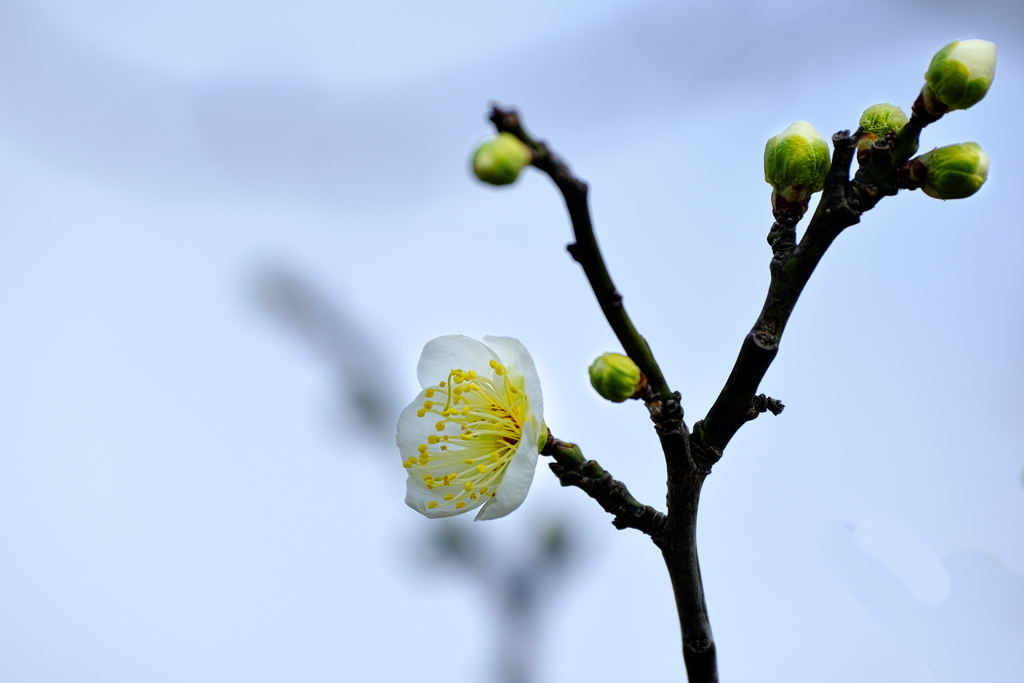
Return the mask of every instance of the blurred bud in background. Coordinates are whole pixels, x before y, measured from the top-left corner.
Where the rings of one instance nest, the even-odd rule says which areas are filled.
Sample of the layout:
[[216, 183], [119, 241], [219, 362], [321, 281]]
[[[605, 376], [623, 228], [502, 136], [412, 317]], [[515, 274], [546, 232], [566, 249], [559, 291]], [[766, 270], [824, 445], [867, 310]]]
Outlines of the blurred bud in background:
[[529, 147], [513, 135], [503, 131], [495, 137], [480, 144], [473, 156], [472, 163], [473, 172], [479, 180], [494, 185], [505, 185], [513, 183], [517, 178], [520, 171], [532, 161], [532, 152]]

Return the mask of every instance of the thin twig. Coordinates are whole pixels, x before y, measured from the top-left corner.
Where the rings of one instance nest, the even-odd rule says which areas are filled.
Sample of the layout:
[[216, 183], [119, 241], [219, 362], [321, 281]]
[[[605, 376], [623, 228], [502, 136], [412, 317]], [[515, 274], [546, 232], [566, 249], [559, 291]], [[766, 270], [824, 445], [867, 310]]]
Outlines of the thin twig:
[[666, 515], [636, 501], [624, 486], [593, 461], [585, 460], [577, 447], [550, 437], [542, 453], [556, 458], [551, 467], [563, 485], [580, 487], [613, 515], [616, 528], [636, 528], [649, 535], [662, 551], [671, 579], [682, 631], [683, 651], [689, 683], [718, 683], [716, 649], [708, 619], [696, 547], [696, 520], [702, 483], [739, 427], [766, 411], [778, 415], [784, 407], [781, 402], [756, 391], [778, 351], [780, 339], [798, 298], [827, 249], [844, 229], [853, 225], [883, 198], [909, 186], [901, 183], [899, 169], [916, 153], [921, 130], [942, 116], [928, 114], [920, 97], [909, 121], [898, 135], [891, 133], [873, 144], [852, 181], [849, 170], [861, 132], [842, 131], [833, 136], [834, 152], [823, 195], [802, 239], [797, 244], [796, 225], [803, 208], [778, 205], [768, 239], [772, 248], [771, 281], [761, 313], [742, 344], [736, 362], [718, 398], [691, 435], [686, 426], [678, 393], [669, 387], [647, 343], [631, 322], [598, 247], [587, 203], [588, 188], [546, 144], [527, 135], [516, 112], [494, 107], [490, 117], [497, 130], [515, 135], [533, 150], [533, 165], [550, 176], [563, 195], [577, 241], [567, 247], [585, 273], [606, 318], [623, 347], [648, 379], [642, 393], [666, 457], [668, 485]]
[[719, 455], [742, 425], [760, 414], [756, 393], [760, 383], [776, 355], [781, 337], [798, 298], [827, 249], [844, 229], [859, 222], [861, 215], [875, 206], [883, 197], [896, 194], [900, 187], [897, 169], [916, 152], [922, 128], [938, 119], [915, 105], [914, 114], [899, 135], [890, 135], [873, 143], [869, 158], [861, 166], [853, 180], [848, 177], [859, 134], [842, 131], [833, 136], [834, 154], [821, 200], [799, 244], [794, 249], [795, 225], [782, 218], [773, 225], [768, 238], [773, 248], [773, 258], [770, 265], [771, 279], [763, 308], [753, 327], [744, 340], [733, 368], [721, 392], [705, 418], [694, 425], [693, 446]]
[[635, 328], [622, 303], [622, 297], [615, 287], [597, 244], [587, 202], [588, 185], [573, 175], [568, 166], [544, 144], [526, 133], [516, 112], [495, 106], [490, 117], [498, 131], [512, 133], [529, 146], [534, 153], [533, 165], [550, 176], [563, 195], [568, 210], [576, 241], [568, 247], [570, 254], [582, 267], [607, 320], [623, 347], [647, 378], [642, 395], [659, 437], [666, 460], [668, 481], [667, 511], [664, 515], [635, 501], [622, 484], [613, 479], [593, 461], [584, 461], [576, 446], [552, 440], [544, 452], [555, 455], [556, 461], [552, 468], [563, 484], [579, 486], [615, 516], [615, 526], [637, 528], [649, 534], [661, 550], [671, 578], [681, 629], [684, 660], [689, 683], [718, 683], [716, 651], [707, 614], [696, 546], [696, 517], [702, 483], [719, 455], [702, 448], [691, 449], [690, 435], [684, 420], [679, 394], [670, 389], [646, 341]]
[[497, 131], [511, 133], [530, 146], [534, 153], [533, 165], [551, 177], [562, 194], [569, 213], [576, 241], [567, 247], [568, 251], [582, 267], [608, 322], [627, 355], [637, 364], [658, 396], [668, 400], [672, 394], [647, 342], [635, 328], [622, 302], [622, 296], [617, 290], [606, 267], [595, 237], [587, 201], [588, 187], [585, 182], [575, 177], [567, 165], [542, 142], [536, 140], [526, 133], [522, 126], [517, 112], [494, 106], [490, 118]]
[[623, 483], [615, 479], [595, 461], [585, 459], [578, 446], [555, 438], [550, 434], [541, 454], [554, 457], [550, 467], [563, 486], [575, 486], [597, 501], [603, 509], [614, 516], [612, 524], [618, 529], [634, 528], [648, 535], [660, 547], [664, 542], [664, 533], [667, 519], [664, 514], [650, 506], [642, 504], [633, 497]]

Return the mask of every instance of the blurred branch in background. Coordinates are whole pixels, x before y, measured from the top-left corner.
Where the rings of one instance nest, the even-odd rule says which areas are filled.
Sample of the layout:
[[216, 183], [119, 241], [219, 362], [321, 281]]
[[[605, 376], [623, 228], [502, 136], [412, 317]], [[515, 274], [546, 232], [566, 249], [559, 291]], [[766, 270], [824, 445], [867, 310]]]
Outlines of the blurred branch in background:
[[260, 308], [286, 326], [307, 346], [329, 364], [339, 400], [344, 409], [337, 412], [340, 418], [353, 410], [358, 417], [358, 425], [343, 424], [343, 428], [356, 427], [393, 444], [395, 425], [398, 404], [391, 390], [393, 383], [382, 380], [382, 374], [389, 375], [391, 364], [384, 359], [364, 326], [340, 303], [332, 298], [296, 269], [279, 262], [267, 262], [257, 269], [253, 278], [253, 296]]
[[[788, 33], [792, 20], [791, 12], [757, 11], [738, 23], [731, 4], [642, 2], [598, 21], [584, 22], [557, 39], [536, 39], [520, 56], [521, 69], [505, 69], [501, 49], [488, 57], [457, 61], [425, 76], [397, 78], [382, 87], [323, 84], [307, 72], [274, 76], [245, 74], [180, 74], [125, 59], [119, 52], [98, 49], [86, 35], [35, 1], [5, 0], [0, 6], [0, 125], [16, 145], [64, 166], [160, 197], [285, 197], [345, 210], [358, 206], [381, 210], [392, 205], [393, 158], [406, 155], [426, 161], [434, 171], [403, 187], [403, 205], [427, 199], [448, 183], [462, 183], [462, 175], [442, 171], [462, 155], [466, 127], [481, 98], [497, 93], [530, 93], [529, 101], [559, 110], [589, 101], [592, 113], [573, 122], [579, 136], [614, 130], [632, 115], [660, 112], [675, 119], [692, 115], [694, 98], [708, 98], [728, 92], [734, 81], [722, 77], [743, 63], [744, 91], [752, 102], [773, 89], [775, 75], [789, 69], [791, 57], [772, 47], [772, 36]], [[888, 21], [873, 34], [880, 45], [893, 41], [901, 27], [922, 19], [918, 2], [885, 3]], [[1020, 4], [986, 0], [969, 5], [972, 18], [1011, 12], [1000, 25], [1019, 26]], [[802, 32], [800, 48], [805, 54], [830, 49], [828, 32]], [[418, 121], [428, 136], [394, 136], [407, 125], [407, 102], [419, 102]], [[961, 15], [966, 9], [955, 2], [931, 2], [927, 13], [937, 18]], [[803, 84], [828, 74], [809, 63], [799, 71]], [[210, 16], [194, 21], [198, 36], [183, 36], [180, 41], [204, 40]], [[236, 35], [224, 35], [224, 51], [230, 52]]]
[[477, 583], [489, 609], [496, 617], [497, 649], [495, 667], [487, 667], [488, 677], [495, 683], [532, 683], [539, 680], [535, 669], [545, 616], [559, 585], [580, 556], [579, 535], [570, 523], [557, 514], [547, 514], [547, 524], [531, 529], [529, 545], [525, 548], [516, 544], [497, 544], [491, 540], [492, 535], [462, 519], [443, 519], [420, 551], [439, 565], [451, 566], [469, 576]]
[[[543, 619], [556, 587], [580, 553], [580, 535], [557, 513], [542, 514], [547, 523], [529, 530], [525, 547], [519, 543], [496, 543], [486, 529], [471, 528], [464, 520], [440, 520], [426, 544], [414, 548], [416, 565], [429, 561], [449, 565], [470, 576], [479, 584], [495, 623], [495, 651], [484, 661], [496, 663], [484, 669], [492, 674], [494, 683], [532, 683], [538, 680], [535, 669]], [[394, 442], [397, 403], [389, 388], [395, 384], [381, 379], [381, 375], [390, 373], [391, 363], [384, 358], [366, 325], [298, 268], [274, 261], [258, 266], [252, 278], [252, 296], [261, 309], [291, 331], [296, 338], [329, 364], [343, 415], [354, 409], [359, 424], [342, 423], [343, 429], [360, 429], [380, 438], [380, 455], [397, 463], [399, 458]]]

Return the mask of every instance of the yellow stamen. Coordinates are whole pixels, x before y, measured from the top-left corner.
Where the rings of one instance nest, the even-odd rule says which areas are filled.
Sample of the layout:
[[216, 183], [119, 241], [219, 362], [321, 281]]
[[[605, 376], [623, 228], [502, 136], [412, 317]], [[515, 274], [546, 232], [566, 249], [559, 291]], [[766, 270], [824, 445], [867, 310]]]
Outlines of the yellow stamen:
[[[424, 489], [433, 490], [437, 487], [457, 487], [428, 504], [431, 509], [453, 502], [460, 512], [472, 501], [479, 503], [482, 496], [493, 497], [509, 462], [518, 449], [525, 421], [531, 417], [529, 399], [521, 385], [521, 378], [509, 378], [509, 369], [498, 360], [489, 362], [490, 370], [479, 373], [454, 368], [446, 379], [425, 390], [422, 396], [427, 399], [437, 396], [437, 401], [423, 400], [418, 415], [435, 414], [434, 432], [424, 438], [425, 442], [416, 446], [417, 454], [402, 463], [407, 468], [422, 466], [433, 474], [424, 476]], [[429, 421], [425, 420], [422, 428], [429, 432]]]

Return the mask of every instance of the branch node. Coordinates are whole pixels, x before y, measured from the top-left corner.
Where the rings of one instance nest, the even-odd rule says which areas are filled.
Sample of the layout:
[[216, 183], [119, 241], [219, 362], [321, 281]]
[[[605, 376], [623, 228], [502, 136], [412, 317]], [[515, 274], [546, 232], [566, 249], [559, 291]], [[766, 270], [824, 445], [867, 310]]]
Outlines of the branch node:
[[529, 146], [534, 152], [533, 166], [545, 173], [553, 180], [563, 196], [573, 229], [575, 242], [569, 253], [581, 266], [609, 324], [628, 356], [636, 362], [654, 390], [663, 397], [671, 396], [671, 391], [649, 346], [636, 329], [623, 306], [599, 249], [593, 227], [588, 204], [588, 185], [573, 174], [568, 165], [543, 143], [533, 138], [524, 130], [519, 116], [512, 110], [505, 110], [495, 104], [489, 117], [497, 131], [511, 133]]
[[753, 342], [760, 348], [767, 351], [774, 351], [778, 349], [779, 340], [778, 336], [766, 331], [757, 331], [752, 334], [751, 338]]
[[659, 435], [679, 432], [683, 427], [683, 419], [684, 415], [681, 403], [681, 397], [678, 391], [672, 393], [670, 397], [664, 399], [658, 396], [652, 391], [646, 393], [644, 397], [651, 419]]
[[695, 638], [685, 640], [685, 646], [688, 650], [699, 653], [706, 652], [712, 645], [714, 641], [707, 639], [702, 639]]
[[624, 483], [617, 480], [594, 460], [585, 460], [577, 445], [558, 440], [550, 432], [541, 454], [554, 457], [555, 461], [548, 465], [563, 486], [575, 486], [597, 501], [603, 509], [614, 516], [612, 522], [619, 529], [634, 528], [650, 536], [659, 548], [663, 543], [663, 534], [667, 523], [665, 515], [651, 507], [642, 504], [632, 497]]
[[782, 412], [785, 406], [781, 401], [770, 397], [763, 393], [754, 397], [751, 407], [752, 412], [751, 419], [762, 413], [769, 412], [776, 416]]
[[[773, 223], [767, 238], [767, 240], [773, 251], [773, 260], [771, 266], [775, 268], [777, 262], [779, 267], [781, 267], [781, 263], [791, 254], [796, 247], [796, 238], [795, 221], [784, 221], [780, 220]], [[784, 218], [789, 218], [788, 213]]]

